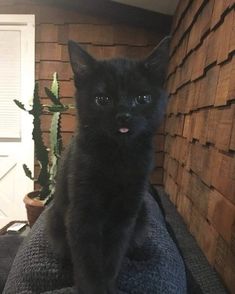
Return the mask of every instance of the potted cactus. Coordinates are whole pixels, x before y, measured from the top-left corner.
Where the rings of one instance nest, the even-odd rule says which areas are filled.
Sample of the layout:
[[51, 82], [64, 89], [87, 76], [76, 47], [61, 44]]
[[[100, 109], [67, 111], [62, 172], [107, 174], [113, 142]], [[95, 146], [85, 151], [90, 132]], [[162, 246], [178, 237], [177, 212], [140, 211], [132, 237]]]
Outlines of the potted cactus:
[[[32, 134], [35, 146], [35, 155], [40, 167], [38, 178], [33, 177], [32, 173], [25, 163], [23, 166], [24, 172], [29, 178], [39, 185], [40, 189], [28, 193], [24, 198], [24, 202], [26, 207], [28, 220], [31, 227], [43, 210], [46, 204], [52, 199], [55, 187], [55, 179], [58, 163], [62, 149], [62, 140], [60, 130], [60, 125], [61, 113], [69, 109], [70, 105], [65, 105], [60, 102], [59, 91], [59, 85], [56, 72], [54, 73], [51, 88], [45, 88], [45, 92], [53, 104], [47, 105], [42, 105], [39, 95], [39, 88], [37, 82], [34, 91], [32, 107], [29, 111], [19, 100], [14, 100], [15, 104], [21, 109], [28, 112], [29, 114], [33, 116], [33, 130]], [[51, 113], [52, 115], [50, 130], [50, 146], [46, 146], [43, 141], [41, 125], [41, 115], [47, 113]]]

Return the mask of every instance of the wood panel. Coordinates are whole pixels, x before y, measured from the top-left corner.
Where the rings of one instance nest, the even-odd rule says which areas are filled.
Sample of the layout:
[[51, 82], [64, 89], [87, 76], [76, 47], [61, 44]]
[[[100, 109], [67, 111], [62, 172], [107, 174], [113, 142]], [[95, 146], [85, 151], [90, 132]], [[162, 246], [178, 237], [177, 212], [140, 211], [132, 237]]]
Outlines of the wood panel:
[[211, 264], [219, 273], [231, 293], [235, 293], [235, 267], [231, 260], [235, 261], [235, 154], [235, 45], [235, 5], [234, 1], [218, 1], [194, 0], [192, 1], [180, 1], [173, 23], [172, 33], [171, 56], [168, 70], [167, 87], [170, 95], [165, 126], [165, 142], [164, 179], [165, 189], [174, 203]]
[[[49, 87], [52, 79], [52, 73], [57, 71], [60, 83], [60, 93], [62, 101], [66, 103], [74, 103], [73, 97], [75, 92], [67, 48], [67, 40], [72, 39], [78, 42], [96, 58], [113, 58], [119, 56], [133, 58], [142, 58], [147, 56], [169, 30], [171, 21], [170, 17], [165, 16], [155, 13], [120, 5], [106, 1], [78, 1], [51, 1], [11, 0], [7, 1], [3, 0], [0, 4], [0, 10], [2, 14], [35, 14], [36, 20], [36, 79], [39, 83], [40, 89], [40, 94], [43, 100], [47, 98], [43, 87]], [[152, 179], [155, 184], [163, 184], [163, 160], [164, 136], [158, 135], [159, 143], [156, 152], [155, 168], [152, 175]], [[73, 133], [76, 126], [76, 121], [74, 113], [70, 113], [66, 115], [62, 115], [62, 136], [66, 145]], [[46, 142], [48, 142], [47, 132], [49, 128], [50, 120], [51, 116], [44, 116], [42, 122], [42, 126], [45, 133]], [[159, 135], [162, 131], [163, 130], [159, 130]]]

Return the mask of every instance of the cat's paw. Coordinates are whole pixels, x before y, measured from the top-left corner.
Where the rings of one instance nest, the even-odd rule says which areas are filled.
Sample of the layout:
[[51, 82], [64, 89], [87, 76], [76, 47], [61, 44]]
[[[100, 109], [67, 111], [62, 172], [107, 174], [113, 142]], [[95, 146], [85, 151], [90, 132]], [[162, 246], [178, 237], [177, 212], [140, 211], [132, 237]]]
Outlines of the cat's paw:
[[110, 281], [108, 286], [107, 289], [107, 294], [117, 294], [116, 283], [115, 281]]
[[132, 248], [128, 250], [127, 257], [132, 261], [145, 261], [151, 258], [151, 256], [148, 251], [143, 248], [145, 247], [134, 247], [136, 248]]

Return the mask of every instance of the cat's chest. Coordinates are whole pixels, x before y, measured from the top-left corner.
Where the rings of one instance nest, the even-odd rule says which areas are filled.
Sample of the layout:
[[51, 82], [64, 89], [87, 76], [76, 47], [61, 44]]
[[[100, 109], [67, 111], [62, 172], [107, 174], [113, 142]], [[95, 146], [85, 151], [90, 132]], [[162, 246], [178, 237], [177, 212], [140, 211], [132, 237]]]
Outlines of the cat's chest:
[[131, 185], [138, 185], [143, 180], [145, 181], [147, 176], [148, 176], [151, 164], [152, 154], [150, 149], [136, 148], [134, 145], [131, 149], [124, 146], [122, 148], [118, 147], [110, 148], [99, 146], [100, 147], [90, 150], [80, 149], [76, 157], [76, 161], [72, 163], [78, 162], [74, 166], [74, 172], [77, 178], [76, 183], [80, 183], [99, 188], [103, 190], [126, 190]]
[[96, 168], [100, 170], [103, 175], [111, 180], [115, 181], [119, 179], [120, 181], [127, 182], [131, 180], [131, 178], [142, 176], [148, 172], [148, 168], [150, 161], [150, 154], [140, 154], [136, 152], [132, 151], [128, 151], [122, 150], [122, 152], [118, 152], [108, 155], [103, 153], [101, 157], [97, 156], [96, 161]]

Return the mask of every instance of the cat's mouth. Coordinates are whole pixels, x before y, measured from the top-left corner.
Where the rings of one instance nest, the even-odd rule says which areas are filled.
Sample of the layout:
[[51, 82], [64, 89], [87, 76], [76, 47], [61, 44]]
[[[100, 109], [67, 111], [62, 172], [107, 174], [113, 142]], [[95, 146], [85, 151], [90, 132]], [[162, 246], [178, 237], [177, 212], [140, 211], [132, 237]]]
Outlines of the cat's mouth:
[[124, 134], [128, 133], [130, 131], [129, 128], [119, 128], [118, 131], [119, 133]]

